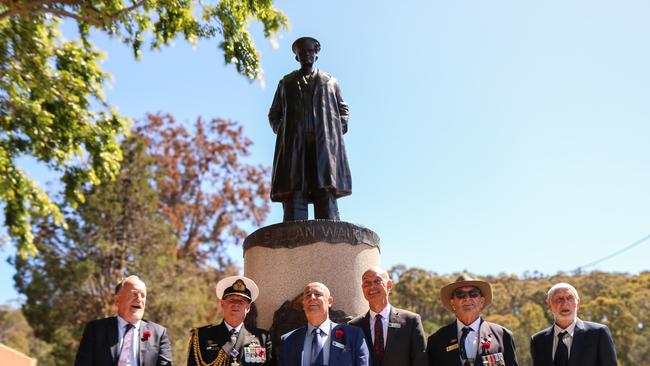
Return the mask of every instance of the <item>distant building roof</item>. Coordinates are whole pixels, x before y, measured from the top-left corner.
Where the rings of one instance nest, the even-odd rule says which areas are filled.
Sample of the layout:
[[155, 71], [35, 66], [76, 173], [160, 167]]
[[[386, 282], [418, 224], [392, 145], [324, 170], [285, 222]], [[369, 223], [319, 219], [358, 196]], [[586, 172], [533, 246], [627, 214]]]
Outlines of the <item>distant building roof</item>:
[[28, 357], [28, 356], [9, 347], [1, 343], [0, 344], [0, 365], [25, 366], [36, 366], [38, 360]]

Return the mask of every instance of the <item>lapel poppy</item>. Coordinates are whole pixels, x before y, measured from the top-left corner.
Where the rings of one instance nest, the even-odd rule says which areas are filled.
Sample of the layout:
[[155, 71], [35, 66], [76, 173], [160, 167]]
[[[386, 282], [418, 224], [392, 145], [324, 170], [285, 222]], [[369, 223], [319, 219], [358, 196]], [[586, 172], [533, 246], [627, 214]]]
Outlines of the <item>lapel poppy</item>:
[[141, 340], [143, 341], [147, 341], [151, 336], [151, 332], [149, 331], [144, 331], [142, 335], [142, 336]]

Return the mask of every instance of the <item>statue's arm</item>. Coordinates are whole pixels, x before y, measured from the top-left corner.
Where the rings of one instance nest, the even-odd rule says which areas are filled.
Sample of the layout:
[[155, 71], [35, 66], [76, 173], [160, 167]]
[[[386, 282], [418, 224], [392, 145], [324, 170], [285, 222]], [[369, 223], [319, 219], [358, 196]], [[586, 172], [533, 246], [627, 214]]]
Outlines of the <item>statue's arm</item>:
[[341, 96], [340, 89], [337, 81], [335, 86], [335, 90], [338, 107], [342, 128], [343, 134], [347, 133], [348, 128], [349, 108], [347, 103], [345, 103]]
[[284, 90], [283, 86], [282, 81], [280, 81], [276, 90], [272, 104], [268, 114], [269, 122], [273, 131], [277, 134], [280, 125], [283, 117], [283, 108]]

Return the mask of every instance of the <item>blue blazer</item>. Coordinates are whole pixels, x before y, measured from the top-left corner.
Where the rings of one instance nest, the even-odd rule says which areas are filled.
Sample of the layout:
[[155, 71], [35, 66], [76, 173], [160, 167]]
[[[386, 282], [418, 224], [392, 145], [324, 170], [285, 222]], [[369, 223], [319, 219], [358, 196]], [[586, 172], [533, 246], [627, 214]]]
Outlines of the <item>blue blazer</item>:
[[[583, 321], [578, 319], [574, 330], [573, 339], [569, 355], [569, 366], [617, 366], [617, 361], [616, 352], [610, 331], [607, 326], [596, 323]], [[537, 333], [531, 337], [531, 353], [533, 366], [553, 366], [553, 360], [552, 350], [553, 346], [554, 329], [553, 326]]]
[[[342, 324], [332, 323], [332, 331], [329, 338], [329, 366], [369, 366], [369, 352], [364, 337], [363, 331], [357, 327]], [[282, 340], [280, 349], [279, 366], [302, 366], [303, 348], [307, 327], [304, 326], [282, 336]], [[342, 333], [342, 337], [337, 337], [337, 330]], [[336, 344], [344, 344], [343, 349]]]

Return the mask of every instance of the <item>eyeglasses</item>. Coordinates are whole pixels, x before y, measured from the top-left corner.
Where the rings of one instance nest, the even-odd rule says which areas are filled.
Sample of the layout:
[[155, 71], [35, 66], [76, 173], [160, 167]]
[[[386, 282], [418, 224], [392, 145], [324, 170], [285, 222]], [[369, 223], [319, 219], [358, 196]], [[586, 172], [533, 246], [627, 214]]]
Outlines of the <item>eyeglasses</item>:
[[370, 287], [374, 285], [378, 286], [382, 286], [384, 283], [383, 279], [379, 278], [377, 278], [373, 280], [367, 280], [362, 282], [362, 286], [363, 288], [368, 287]]
[[454, 291], [454, 297], [458, 299], [463, 299], [468, 297], [472, 298], [476, 298], [482, 295], [479, 289], [473, 289], [468, 291], [458, 290]]

